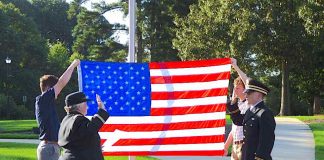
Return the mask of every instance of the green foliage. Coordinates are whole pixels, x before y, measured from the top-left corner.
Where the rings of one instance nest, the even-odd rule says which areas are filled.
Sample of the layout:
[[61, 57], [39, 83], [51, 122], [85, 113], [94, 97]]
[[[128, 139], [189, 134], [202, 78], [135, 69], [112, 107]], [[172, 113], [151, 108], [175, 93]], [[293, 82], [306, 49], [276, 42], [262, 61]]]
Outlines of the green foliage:
[[303, 22], [305, 28], [307, 32], [308, 38], [310, 42], [307, 47], [307, 57], [304, 56], [300, 62], [304, 64], [299, 66], [294, 67], [293, 74], [291, 79], [294, 85], [298, 91], [298, 99], [299, 99], [311, 105], [312, 105], [313, 101], [313, 96], [319, 95], [324, 88], [324, 44], [322, 43], [324, 39], [324, 14], [323, 12], [324, 8], [324, 4], [317, 1], [307, 1], [309, 2], [304, 4], [299, 8], [298, 12]]
[[[298, 1], [243, 1], [238, 0], [234, 1], [222, 1], [200, 0], [198, 4], [191, 6], [188, 17], [176, 18], [175, 22], [179, 28], [176, 33], [177, 35], [173, 42], [174, 46], [180, 51], [179, 57], [184, 60], [199, 59], [206, 59], [218, 57], [237, 57], [239, 62], [243, 62], [241, 68], [248, 69], [250, 78], [255, 76], [266, 81], [272, 76], [276, 77], [278, 82], [277, 75], [282, 75], [285, 83], [293, 79], [297, 81], [289, 87], [299, 88], [298, 94], [302, 91], [308, 92], [299, 99], [312, 99], [312, 95], [317, 94], [321, 87], [315, 87], [322, 84], [323, 74], [322, 66], [323, 58], [323, 47], [317, 47], [322, 46], [323, 36], [314, 35], [308, 34], [307, 23], [313, 22], [311, 26], [317, 25], [322, 26], [322, 20], [315, 19], [314, 16], [318, 18], [322, 17], [322, 12], [316, 12], [323, 8], [323, 5], [313, 1], [306, 2]], [[289, 102], [289, 96], [284, 94], [283, 102]], [[289, 88], [283, 87], [284, 93], [290, 93]], [[284, 103], [283, 107], [289, 107], [288, 103]], [[306, 7], [305, 12], [299, 10]], [[315, 33], [323, 33], [321, 29]], [[272, 102], [275, 102], [274, 97], [272, 97]], [[310, 71], [316, 71], [310, 74]], [[278, 72], [282, 74], [273, 74]]]
[[[37, 27], [33, 20], [20, 12], [20, 10], [11, 3], [7, 4], [0, 2], [0, 55], [1, 63], [0, 71], [1, 75], [8, 75], [6, 76], [0, 76], [0, 92], [5, 93], [6, 89], [12, 98], [11, 101], [15, 101], [19, 106], [23, 104], [22, 100], [22, 96], [28, 96], [28, 100], [26, 104], [27, 108], [31, 111], [32, 109], [33, 101], [31, 100], [36, 94], [35, 88], [39, 88], [37, 83], [35, 84], [35, 76], [38, 76], [42, 69], [46, 61], [48, 50], [46, 46], [46, 41], [41, 36], [37, 29]], [[10, 64], [4, 64], [4, 59], [8, 56], [12, 60]], [[37, 77], [36, 82], [39, 82]], [[18, 3], [20, 1], [13, 1]], [[23, 2], [18, 4], [24, 4]]]
[[39, 29], [41, 33], [44, 38], [49, 40], [50, 43], [55, 43], [58, 41], [65, 43], [68, 47], [69, 48], [71, 48], [73, 41], [71, 33], [72, 29], [75, 24], [72, 21], [68, 20], [68, 16], [67, 12], [69, 9], [69, 5], [67, 2], [60, 0], [31, 0], [32, 5], [33, 4], [35, 11], [35, 16], [33, 16], [33, 18]]
[[[136, 24], [137, 54], [136, 52], [138, 62], [149, 61], [172, 61], [179, 60], [178, 54], [178, 50], [174, 49], [172, 43], [172, 39], [175, 38], [175, 33], [176, 27], [174, 23], [174, 18], [178, 16], [182, 17], [187, 15], [189, 12], [189, 6], [193, 4], [198, 2], [194, 0], [179, 1], [175, 0], [159, 0], [161, 1], [151, 0], [144, 1], [136, 0], [136, 5], [137, 3]], [[116, 9], [123, 11], [125, 15], [128, 14], [128, 6], [126, 0], [119, 0], [121, 1], [111, 4], [107, 4], [103, 2], [94, 5], [97, 10], [102, 13]], [[114, 28], [125, 30], [123, 26], [120, 26], [116, 23]]]
[[[11, 4], [6, 5], [0, 2], [0, 9], [1, 25], [0, 30], [1, 28], [0, 35], [0, 47], [1, 59], [5, 59], [6, 54], [12, 59], [12, 64], [16, 67], [22, 67], [31, 68], [38, 67], [41, 63], [46, 57], [47, 49], [45, 44], [45, 40], [40, 35], [35, 24], [32, 20], [21, 13], [18, 8]], [[34, 56], [28, 56], [32, 54]]]
[[230, 41], [232, 38], [229, 33], [230, 31], [229, 23], [228, 14], [235, 13], [233, 7], [231, 10], [230, 4], [226, 5], [227, 2], [223, 1], [214, 1], [200, 0], [198, 5], [194, 5], [190, 7], [190, 12], [187, 17], [180, 18], [176, 18], [175, 22], [179, 29], [176, 34], [176, 38], [173, 42], [174, 46], [180, 51], [179, 55], [182, 60], [205, 59], [220, 57], [226, 56], [230, 50]]
[[84, 58], [85, 60], [84, 55], [77, 53], [79, 52], [75, 52], [70, 56], [69, 63], [72, 63], [74, 61], [72, 60], [78, 59], [83, 60]]
[[175, 17], [180, 16], [184, 16], [188, 14], [190, 5], [198, 2], [196, 1], [191, 1], [163, 0], [158, 1], [152, 0], [147, 1], [142, 1], [137, 5], [141, 8], [139, 12], [139, 22], [137, 26], [141, 30], [142, 34], [142, 47], [149, 52], [152, 61], [172, 61], [179, 60], [179, 51], [173, 47], [172, 43], [172, 39], [174, 39], [176, 34], [175, 32], [176, 28], [174, 21]]
[[[169, 0], [156, 1], [149, 0], [145, 1], [137, 1], [137, 31], [138, 52], [137, 56], [139, 61], [161, 61], [203, 59], [219, 57], [236, 57], [241, 68], [247, 72], [250, 77], [257, 77], [271, 86], [273, 92], [267, 96], [268, 105], [277, 112], [278, 108], [280, 91], [281, 62], [284, 60], [288, 62], [290, 90], [290, 96], [295, 100], [291, 102], [295, 114], [303, 114], [308, 107], [312, 104], [313, 96], [319, 94], [324, 88], [323, 84], [324, 74], [323, 58], [324, 44], [323, 4], [318, 1], [233, 1], [189, 0], [185, 1]], [[0, 5], [0, 75], [6, 75], [0, 77], [0, 93], [9, 93], [10, 99], [21, 112], [34, 110], [34, 99], [39, 93], [39, 77], [44, 74], [52, 74], [60, 76], [69, 64], [76, 58], [81, 59], [104, 61], [125, 61], [127, 50], [125, 46], [113, 41], [113, 34], [119, 30], [125, 30], [125, 26], [117, 24], [110, 24], [101, 14], [117, 9], [127, 12], [127, 0], [122, 0], [113, 4], [97, 3], [93, 11], [89, 11], [80, 5], [88, 0], [74, 0], [69, 4], [61, 0], [1, 0]], [[63, 91], [58, 100], [58, 111], [63, 117], [64, 96], [68, 93], [78, 89], [75, 73], [69, 84]], [[8, 55], [12, 60], [12, 64], [6, 65], [3, 61]], [[27, 96], [27, 102], [22, 101], [22, 96]]]
[[114, 27], [99, 13], [95, 11], [89, 11], [83, 8], [80, 8], [80, 12], [77, 15], [77, 24], [74, 28], [72, 34], [75, 39], [73, 47], [73, 52], [79, 53], [83, 55], [88, 59], [93, 60], [99, 60], [103, 61], [109, 58], [113, 58], [113, 52], [118, 53], [118, 51], [126, 48], [122, 45], [116, 42], [112, 41], [112, 36], [115, 31], [111, 28]]
[[58, 42], [51, 44], [49, 44], [49, 48], [50, 48], [47, 60], [46, 73], [48, 74], [52, 74], [58, 76], [60, 76], [66, 69], [69, 65], [69, 60], [70, 58], [68, 50], [63, 43], [58, 41]]
[[[12, 98], [13, 97], [6, 98], [8, 97], [0, 93], [0, 119], [27, 119], [32, 117], [33, 116], [33, 112], [27, 109], [25, 106], [21, 105], [16, 105], [16, 104]], [[1, 130], [1, 125], [0, 127], [0, 132]]]
[[300, 8], [298, 12], [300, 17], [304, 20], [305, 27], [309, 35], [319, 36], [323, 34], [324, 26], [324, 14], [323, 12], [324, 8], [324, 4], [319, 1], [308, 1], [308, 3], [306, 3]]
[[111, 57], [106, 59], [105, 61], [118, 62], [125, 62], [126, 60], [127, 54], [129, 54], [125, 51], [127, 50], [118, 50], [120, 51], [116, 51], [112, 53]]
[[64, 45], [62, 42], [57, 42], [52, 45], [50, 45], [50, 48], [48, 56], [48, 62], [54, 65], [59, 66], [63, 68], [65, 68], [69, 65], [67, 60], [69, 59], [69, 54], [68, 50]]

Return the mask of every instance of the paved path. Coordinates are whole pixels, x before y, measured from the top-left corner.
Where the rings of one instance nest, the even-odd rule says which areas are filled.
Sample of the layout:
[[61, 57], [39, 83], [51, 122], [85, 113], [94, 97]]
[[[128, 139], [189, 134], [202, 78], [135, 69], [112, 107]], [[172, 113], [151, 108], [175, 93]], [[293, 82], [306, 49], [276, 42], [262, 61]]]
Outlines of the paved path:
[[[275, 133], [276, 135], [276, 139], [274, 147], [272, 154], [273, 160], [315, 160], [315, 145], [313, 135], [309, 127], [304, 123], [296, 119], [292, 118], [276, 118], [277, 125]], [[164, 160], [230, 160], [230, 157], [205, 157], [201, 156], [197, 157], [168, 157], [155, 157]], [[38, 144], [39, 140], [15, 139], [0, 139], [0, 142], [10, 142], [25, 143], [29, 143]]]
[[37, 144], [39, 144], [39, 140], [35, 139], [0, 139], [0, 142], [7, 142], [22, 143]]
[[276, 128], [276, 139], [273, 151], [272, 150], [273, 159], [276, 160], [315, 160], [315, 144], [313, 134], [310, 128], [306, 124], [299, 120], [294, 118], [276, 118], [277, 125]]
[[[313, 136], [312, 132], [308, 126], [304, 123], [294, 118], [276, 118], [276, 122], [277, 124], [275, 132], [276, 136], [275, 144], [272, 152], [272, 156], [273, 160], [315, 160], [315, 145]], [[230, 160], [230, 157], [156, 157], [162, 160]]]

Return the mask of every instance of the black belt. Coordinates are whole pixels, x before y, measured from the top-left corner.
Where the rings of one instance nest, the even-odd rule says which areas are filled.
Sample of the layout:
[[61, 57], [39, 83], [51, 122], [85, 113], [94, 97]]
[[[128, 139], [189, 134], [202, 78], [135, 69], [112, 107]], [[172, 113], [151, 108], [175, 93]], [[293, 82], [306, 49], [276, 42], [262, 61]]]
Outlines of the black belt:
[[44, 144], [58, 144], [58, 142], [57, 141], [53, 141], [43, 140], [42, 141], [46, 143]]
[[244, 140], [239, 140], [241, 141], [234, 141], [234, 144], [243, 144], [244, 142]]

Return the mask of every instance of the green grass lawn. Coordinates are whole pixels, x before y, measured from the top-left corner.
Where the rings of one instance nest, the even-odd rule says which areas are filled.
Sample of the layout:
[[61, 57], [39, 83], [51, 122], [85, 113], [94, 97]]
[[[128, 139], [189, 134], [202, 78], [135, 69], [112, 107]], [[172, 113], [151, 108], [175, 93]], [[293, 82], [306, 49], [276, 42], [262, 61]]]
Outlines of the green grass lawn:
[[[33, 144], [9, 143], [0, 143], [0, 160], [32, 160], [36, 159], [36, 151], [37, 145]], [[0, 121], [0, 138], [37, 138], [37, 134], [32, 134], [14, 133], [17, 132], [28, 131], [32, 129], [32, 127], [36, 127], [37, 125], [35, 120], [6, 120], [4, 121]], [[315, 145], [315, 152], [316, 160], [324, 160], [324, 139], [321, 137], [324, 137], [324, 115], [317, 115], [315, 116], [289, 116], [289, 117], [298, 119], [308, 124], [312, 130], [314, 135]], [[118, 157], [105, 157], [105, 160], [128, 160], [128, 156], [120, 156]], [[136, 157], [137, 160], [144, 160], [155, 159], [150, 157]], [[231, 124], [231, 121], [228, 115], [226, 117], [227, 124]]]
[[39, 135], [35, 134], [31, 134], [33, 133], [31, 132], [33, 127], [37, 127], [37, 125], [36, 120], [3, 120], [1, 121], [0, 122], [0, 138], [5, 139], [37, 139]]
[[0, 143], [0, 160], [35, 160], [36, 158], [36, 151], [37, 145], [35, 144], [29, 144], [11, 143]]
[[[0, 143], [0, 160], [33, 160], [37, 159], [36, 152], [37, 144], [32, 144], [12, 143]], [[110, 157], [105, 157], [105, 160], [128, 160], [128, 156], [112, 156]], [[137, 156], [139, 157], [136, 157], [136, 160], [154, 160], [157, 158]]]
[[230, 115], [226, 115], [226, 124], [231, 124], [232, 122], [230, 118]]
[[36, 120], [4, 120], [0, 121], [0, 132], [4, 132], [6, 133], [10, 132], [25, 131], [30, 131], [33, 127], [37, 127], [37, 125]]
[[304, 122], [309, 125], [313, 132], [315, 144], [315, 154], [316, 160], [324, 160], [324, 122], [324, 115], [316, 115], [314, 116], [290, 116], [288, 117], [296, 118]]

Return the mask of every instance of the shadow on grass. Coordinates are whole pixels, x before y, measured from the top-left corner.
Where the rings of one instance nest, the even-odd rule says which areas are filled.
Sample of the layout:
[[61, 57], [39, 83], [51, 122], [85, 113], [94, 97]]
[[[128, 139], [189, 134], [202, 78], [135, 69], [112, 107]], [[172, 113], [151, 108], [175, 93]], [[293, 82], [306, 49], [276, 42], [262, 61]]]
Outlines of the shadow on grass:
[[313, 132], [315, 141], [315, 156], [316, 160], [323, 160], [324, 158], [324, 138], [323, 140], [324, 134], [324, 123], [311, 123], [313, 124], [309, 124], [309, 125], [311, 128]]
[[318, 146], [320, 147], [316, 147], [316, 153], [315, 157], [316, 155], [316, 160], [323, 160], [324, 154], [323, 150], [324, 152], [324, 146]]
[[0, 133], [0, 139], [38, 139], [38, 135], [36, 134], [19, 133]]
[[4, 149], [4, 148], [8, 149], [10, 148], [17, 149], [21, 148], [26, 149], [36, 149], [37, 145], [38, 144], [31, 144], [17, 143], [7, 142], [3, 142], [5, 143], [0, 143], [0, 149]]

